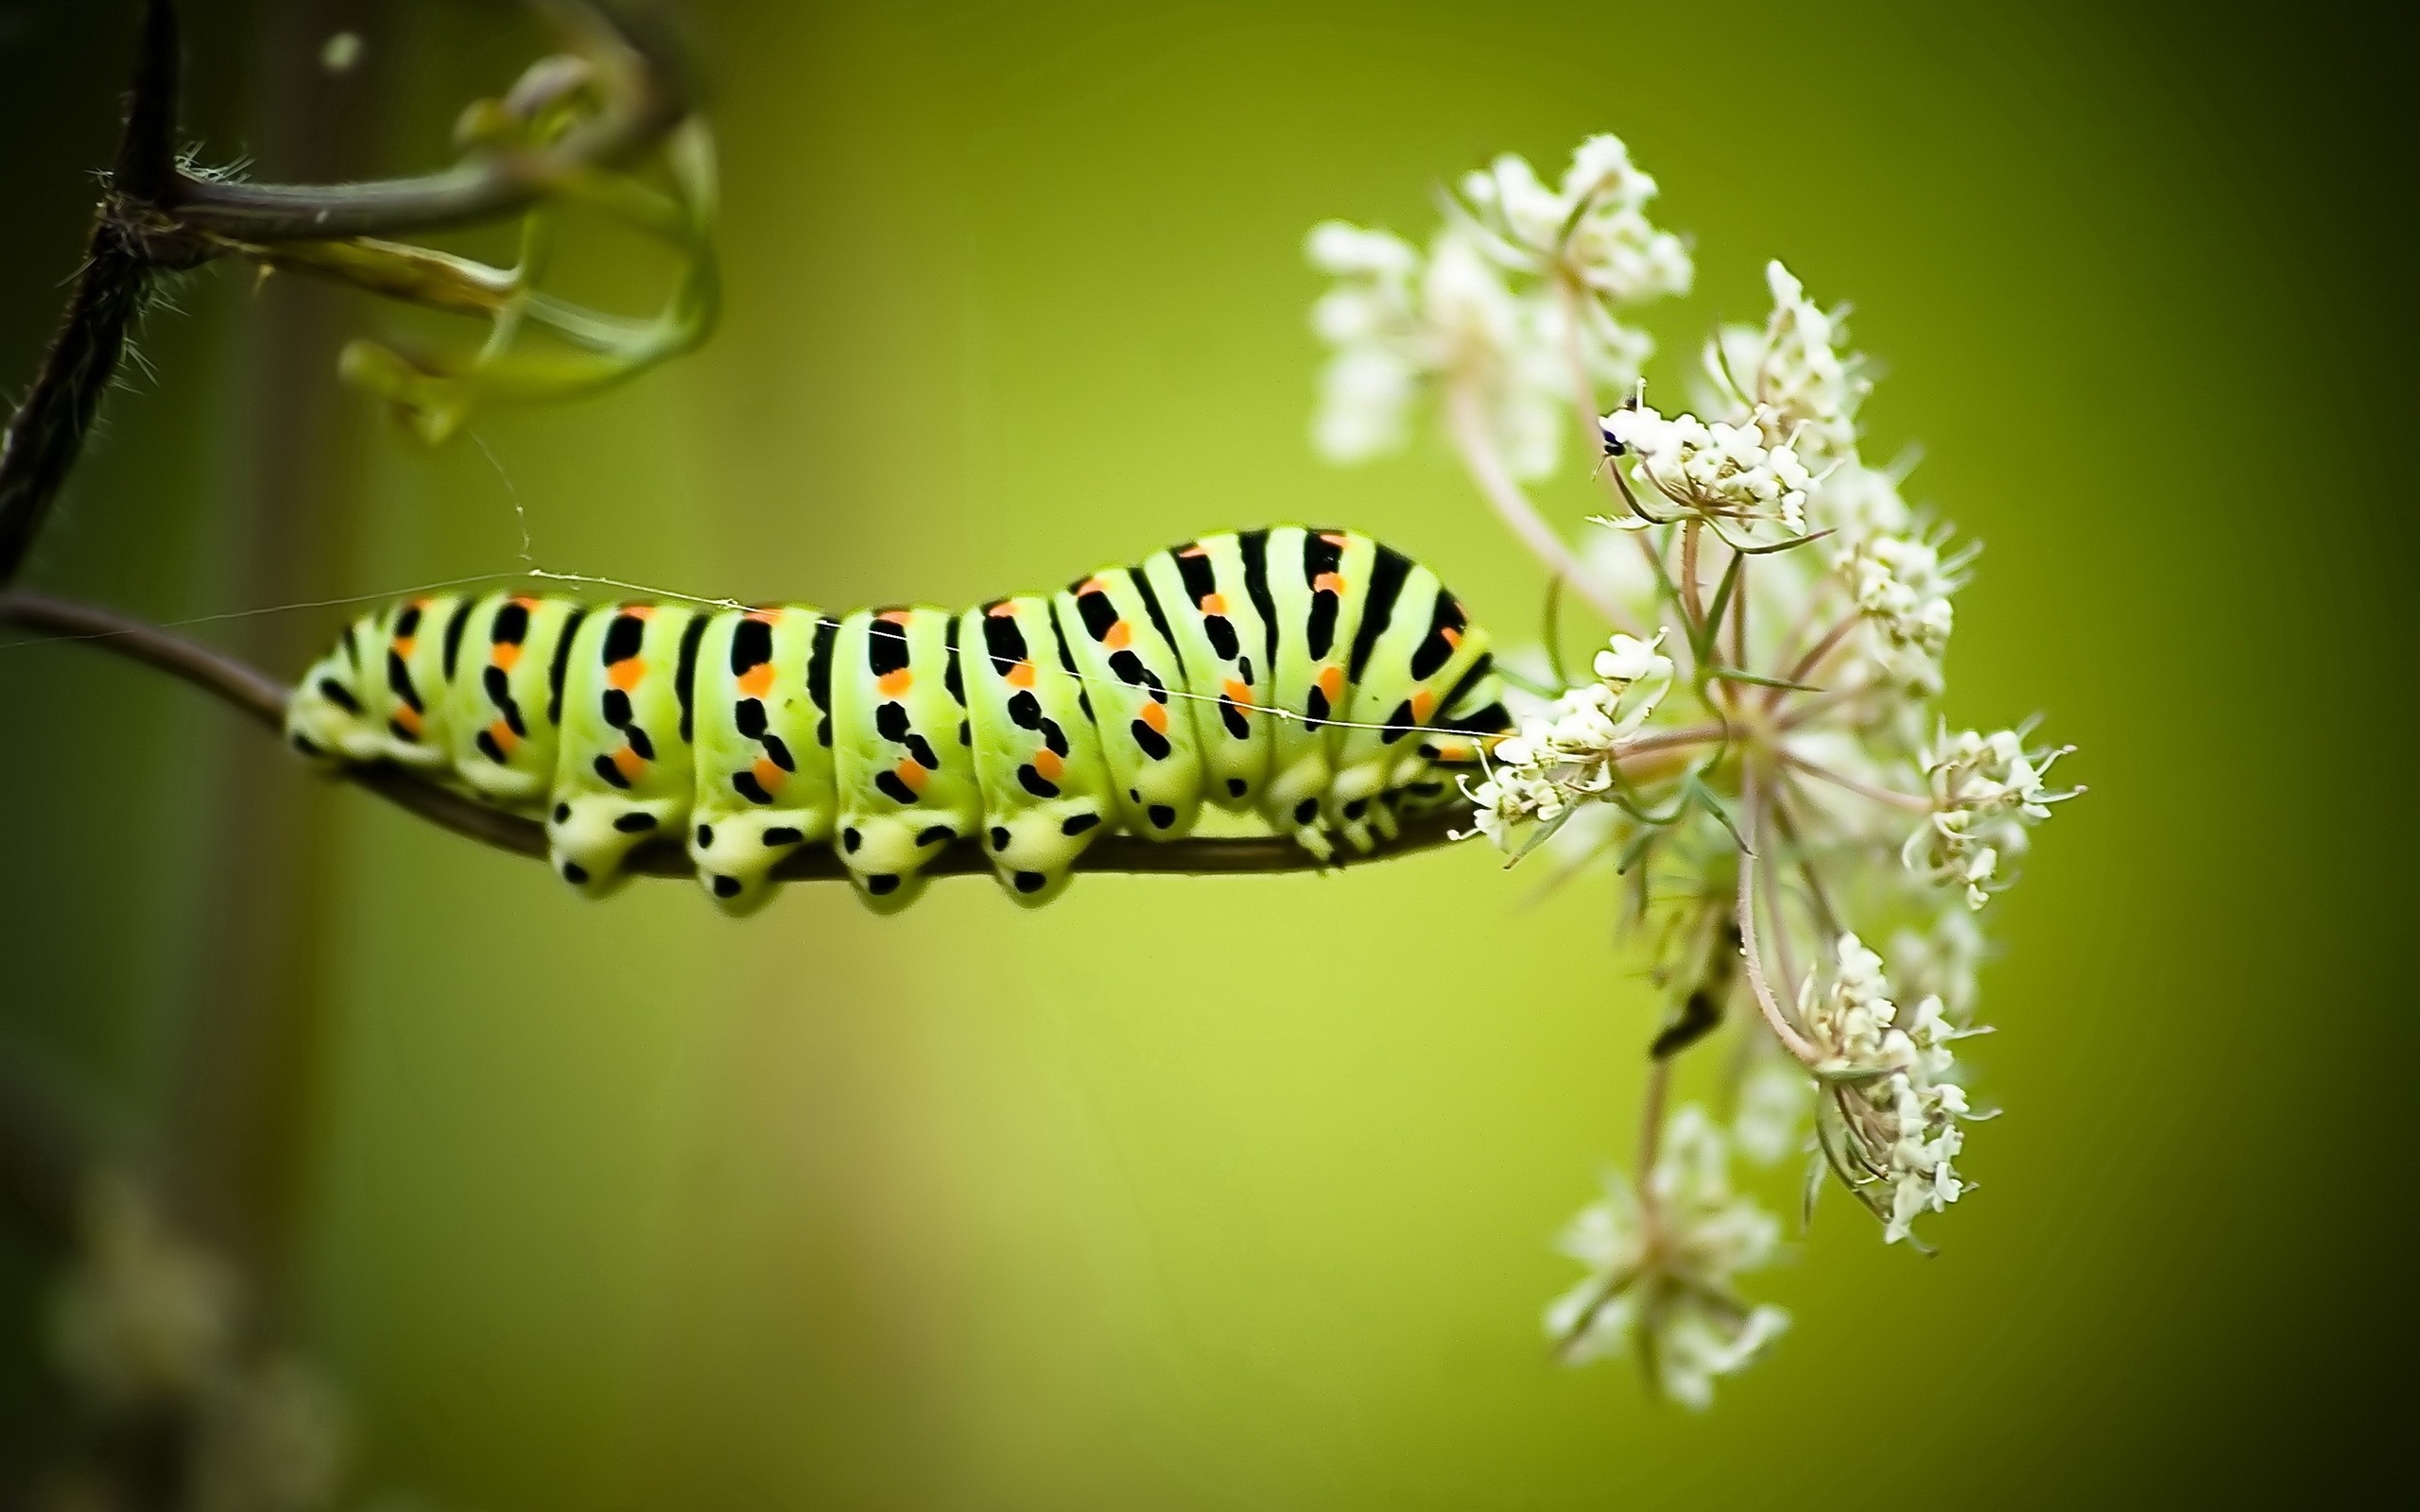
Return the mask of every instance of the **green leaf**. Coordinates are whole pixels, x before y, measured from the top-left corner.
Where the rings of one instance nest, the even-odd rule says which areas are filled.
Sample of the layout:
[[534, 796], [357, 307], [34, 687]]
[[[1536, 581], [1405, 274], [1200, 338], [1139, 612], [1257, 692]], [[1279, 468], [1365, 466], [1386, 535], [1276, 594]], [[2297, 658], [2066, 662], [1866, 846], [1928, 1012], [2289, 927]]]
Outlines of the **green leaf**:
[[1703, 674], [1708, 678], [1720, 680], [1810, 693], [1825, 691], [1820, 686], [1724, 667], [1711, 667]]

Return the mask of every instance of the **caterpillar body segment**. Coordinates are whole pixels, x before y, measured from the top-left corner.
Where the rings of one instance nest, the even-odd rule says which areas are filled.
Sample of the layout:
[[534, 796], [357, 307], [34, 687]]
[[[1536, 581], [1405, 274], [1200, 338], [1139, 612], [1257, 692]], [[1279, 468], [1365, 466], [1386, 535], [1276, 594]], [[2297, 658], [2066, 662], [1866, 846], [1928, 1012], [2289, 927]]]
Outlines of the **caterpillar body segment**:
[[471, 602], [466, 619], [448, 632], [454, 641], [444, 702], [451, 770], [470, 791], [497, 807], [536, 816], [543, 814], [555, 782], [560, 706], [556, 647], [566, 649], [563, 633], [586, 614], [582, 607], [565, 600], [498, 594]]
[[1086, 692], [1046, 598], [1020, 597], [994, 602], [966, 615], [962, 660], [975, 734], [977, 776], [985, 811], [983, 847], [1001, 881], [1021, 902], [1038, 905], [1058, 894], [1074, 862], [1099, 833], [1115, 825], [1115, 782]]
[[1252, 716], [1253, 709], [1277, 706], [1273, 692], [1272, 621], [1265, 618], [1259, 603], [1270, 600], [1265, 576], [1248, 577], [1242, 537], [1226, 533], [1150, 557], [1142, 569], [1175, 632], [1174, 647], [1188, 675], [1188, 707], [1201, 751], [1204, 799], [1221, 807], [1240, 811], [1255, 807], [1264, 792], [1278, 720]]
[[694, 659], [708, 621], [688, 605], [625, 604], [587, 614], [571, 638], [560, 729], [560, 752], [546, 825], [551, 861], [565, 880], [594, 896], [613, 890], [625, 877], [620, 865], [631, 849], [659, 833], [680, 834], [693, 805], [696, 785], [692, 744]]
[[1055, 898], [1082, 851], [1106, 833], [1170, 839], [1191, 831], [1203, 804], [1256, 815], [1323, 860], [1393, 835], [1398, 816], [1452, 801], [1454, 768], [1477, 763], [1487, 738], [1510, 726], [1484, 635], [1430, 570], [1357, 533], [1284, 526], [1209, 537], [1087, 576], [1055, 593], [1004, 598], [971, 609], [888, 608], [836, 616], [804, 604], [718, 610], [683, 603], [583, 606], [566, 598], [506, 594], [412, 598], [354, 622], [292, 694], [286, 730], [298, 750], [328, 765], [397, 762], [489, 806], [543, 820], [557, 872], [592, 896], [617, 886], [631, 850], [656, 838], [683, 844], [707, 892], [734, 914], [761, 905], [778, 862], [803, 845], [830, 844], [871, 907], [889, 912], [919, 895], [927, 865], [957, 840], [979, 844], [1010, 896], [1029, 906]]
[[1144, 576], [1132, 569], [1116, 566], [1081, 580], [1054, 598], [1053, 616], [1072, 646], [1072, 658], [1102, 741], [1117, 818], [1129, 831], [1156, 838], [1177, 838], [1190, 832], [1198, 816], [1203, 777], [1190, 698], [1180, 702], [1173, 695], [1191, 691], [1163, 610]]
[[695, 790], [686, 847], [702, 883], [730, 912], [751, 912], [769, 897], [768, 873], [791, 850], [831, 840], [837, 824], [832, 675], [840, 627], [811, 606], [789, 606], [712, 615], [700, 642], [693, 677]]
[[906, 905], [922, 888], [921, 868], [945, 845], [976, 833], [983, 816], [958, 645], [959, 619], [943, 609], [917, 608], [853, 612], [839, 623], [834, 690], [835, 761], [841, 858], [867, 899], [883, 911]]

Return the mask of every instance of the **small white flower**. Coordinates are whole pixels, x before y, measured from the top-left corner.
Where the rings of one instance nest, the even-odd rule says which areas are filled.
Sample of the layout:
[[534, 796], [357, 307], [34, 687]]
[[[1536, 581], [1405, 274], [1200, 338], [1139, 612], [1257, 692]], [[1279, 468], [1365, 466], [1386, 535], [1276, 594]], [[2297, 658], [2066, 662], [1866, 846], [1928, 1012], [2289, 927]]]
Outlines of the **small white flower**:
[[1851, 933], [1839, 937], [1827, 984], [1806, 983], [1799, 1007], [1810, 1039], [1825, 1056], [1818, 1070], [1830, 1083], [1821, 1126], [1832, 1132], [1824, 1151], [1845, 1181], [1883, 1213], [1886, 1243], [1909, 1238], [1913, 1218], [1947, 1206], [1967, 1188], [1951, 1164], [1963, 1145], [1962, 1120], [1971, 1116], [1963, 1088], [1947, 1079], [1955, 1062], [1948, 1044], [1962, 1034], [1948, 1022], [1940, 998], [1927, 996], [1905, 1012], [1893, 1000], [1882, 960]]
[[1833, 530], [1842, 541], [1853, 542], [1877, 533], [1903, 533], [1911, 527], [1915, 514], [1899, 492], [1900, 468], [1876, 469], [1851, 459], [1834, 466], [1816, 481], [1810, 490], [1809, 518], [1814, 528]]
[[1673, 1116], [1647, 1187], [1645, 1207], [1628, 1180], [1609, 1172], [1601, 1197], [1576, 1215], [1557, 1247], [1585, 1267], [1588, 1275], [1546, 1308], [1544, 1327], [1572, 1365], [1633, 1351], [1651, 1369], [1651, 1386], [1694, 1409], [1709, 1405], [1714, 1380], [1744, 1368], [1788, 1326], [1788, 1315], [1776, 1307], [1750, 1305], [1735, 1295], [1735, 1277], [1771, 1263], [1779, 1246], [1779, 1222], [1747, 1199], [1734, 1195], [1727, 1178], [1728, 1154], [1720, 1129], [1692, 1105]]
[[1720, 421], [1709, 424], [1687, 413], [1669, 420], [1644, 404], [1619, 409], [1601, 417], [1600, 427], [1619, 455], [1632, 455], [1636, 479], [1688, 514], [1717, 524], [1773, 524], [1791, 537], [1806, 532], [1806, 507], [1812, 478], [1790, 444], [1768, 445], [1759, 422], [1736, 425]]
[[1875, 634], [1875, 660], [1883, 676], [1913, 691], [1929, 694], [1941, 688], [1941, 661], [1955, 621], [1950, 595], [1962, 586], [1970, 554], [1962, 552], [1944, 560], [1938, 542], [1894, 534], [1870, 534], [1858, 539], [1833, 558], [1834, 568], [1845, 582], [1855, 605]]
[[2021, 732], [2006, 729], [1985, 735], [1968, 730], [1950, 736], [1945, 728], [1922, 758], [1934, 808], [1923, 825], [1910, 834], [1902, 850], [1903, 865], [1927, 881], [1962, 887], [1970, 908], [1981, 909], [2001, 875], [2001, 859], [2021, 854], [2028, 843], [2027, 828], [2050, 816], [2050, 806], [2083, 790], [2051, 791], [2044, 778], [2064, 750], [2026, 750]]
[[1926, 931], [1904, 927], [1893, 934], [1888, 950], [1891, 975], [1914, 995], [1939, 997], [1953, 1022], [1970, 1022], [1978, 998], [1977, 974], [1986, 953], [1986, 940], [1972, 910], [1954, 903], [1942, 908]]
[[1594, 304], [1629, 305], [1688, 292], [1694, 272], [1686, 249], [1679, 238], [1651, 225], [1643, 209], [1658, 191], [1654, 180], [1634, 166], [1620, 139], [1601, 134], [1582, 142], [1557, 188], [1547, 189], [1524, 158], [1501, 155], [1486, 169], [1467, 174], [1461, 184], [1466, 215], [1481, 232], [1478, 245], [1510, 271], [1544, 278], [1561, 276], [1588, 293]]
[[1770, 1166], [1799, 1148], [1806, 1119], [1812, 1103], [1812, 1086], [1805, 1069], [1784, 1057], [1769, 1054], [1759, 1057], [1741, 1082], [1732, 1129], [1734, 1143], [1753, 1163]]
[[1489, 753], [1483, 781], [1461, 778], [1462, 791], [1475, 806], [1475, 830], [1503, 850], [1517, 854], [1518, 829], [1528, 823], [1553, 824], [1577, 806], [1613, 792], [1620, 746], [1637, 733], [1669, 690], [1675, 664], [1660, 651], [1662, 632], [1650, 641], [1616, 633], [1592, 662], [1599, 681], [1565, 691], [1541, 711], [1521, 719], [1513, 733], [1496, 742]]
[[1425, 370], [1426, 359], [1414, 289], [1422, 260], [1413, 248], [1392, 234], [1332, 220], [1312, 230], [1306, 250], [1312, 265], [1339, 280], [1313, 306], [1312, 328], [1334, 351], [1321, 379], [1321, 404], [1314, 420], [1314, 441], [1322, 454], [1338, 462], [1357, 462], [1398, 449], [1408, 438], [1408, 413]]

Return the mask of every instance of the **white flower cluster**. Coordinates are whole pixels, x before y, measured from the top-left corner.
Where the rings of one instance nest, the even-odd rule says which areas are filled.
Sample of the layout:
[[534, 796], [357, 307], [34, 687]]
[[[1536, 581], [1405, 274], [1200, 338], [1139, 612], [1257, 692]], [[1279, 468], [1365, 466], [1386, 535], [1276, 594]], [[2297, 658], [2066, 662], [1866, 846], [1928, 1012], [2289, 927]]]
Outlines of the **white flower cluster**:
[[1892, 1001], [1883, 961], [1853, 934], [1840, 936], [1830, 984], [1820, 991], [1811, 980], [1802, 992], [1800, 1009], [1811, 1040], [1825, 1054], [1818, 1071], [1834, 1084], [1839, 1135], [1855, 1145], [1846, 1161], [1835, 1156], [1835, 1164], [1867, 1181], [1878, 1179], [1890, 1189], [1885, 1241], [1906, 1239], [1917, 1215], [1944, 1209], [1967, 1188], [1951, 1166], [1964, 1140], [1959, 1121], [1970, 1115], [1964, 1089], [1947, 1078], [1954, 1062], [1947, 1044], [1964, 1034], [1948, 1022], [1940, 998], [1927, 996], [1905, 1013]]
[[1474, 785], [1466, 776], [1460, 781], [1475, 808], [1475, 833], [1484, 834], [1501, 849], [1513, 850], [1518, 827], [1530, 823], [1555, 825], [1581, 802], [1611, 792], [1616, 784], [1618, 747], [1639, 730], [1670, 688], [1675, 663], [1661, 652], [1662, 632], [1650, 642], [1616, 633], [1593, 661], [1598, 681], [1565, 691], [1543, 713], [1522, 719], [1516, 732], [1496, 743], [1489, 754], [1484, 779]]
[[1315, 444], [1331, 460], [1354, 463], [1398, 449], [1407, 439], [1409, 408], [1425, 387], [1439, 387], [1478, 409], [1509, 472], [1521, 479], [1551, 472], [1566, 428], [1573, 357], [1599, 383], [1628, 387], [1653, 349], [1650, 337], [1616, 318], [1616, 309], [1688, 289], [1692, 270], [1684, 246], [1648, 222], [1642, 208], [1655, 191], [1653, 180], [1632, 166], [1618, 139], [1601, 135], [1582, 144], [1558, 188], [1549, 189], [1524, 160], [1508, 155], [1464, 180], [1463, 194], [1425, 254], [1398, 236], [1333, 220], [1313, 228], [1305, 249], [1312, 265], [1337, 281], [1313, 307], [1313, 329], [1331, 350], [1313, 428]]
[[1314, 420], [1315, 440], [1322, 454], [1340, 461], [1358, 460], [1396, 449], [1405, 443], [1409, 407], [1426, 366], [1416, 283], [1422, 267], [1421, 253], [1396, 236], [1339, 222], [1326, 222], [1312, 230], [1306, 249], [1313, 265], [1338, 281], [1313, 306], [1312, 328], [1335, 351], [1322, 377], [1322, 403]]
[[1786, 1055], [1769, 1051], [1757, 1059], [1740, 1080], [1732, 1129], [1733, 1142], [1741, 1154], [1755, 1165], [1772, 1166], [1798, 1148], [1812, 1087], [1806, 1069]]
[[[1634, 474], [1643, 483], [1690, 515], [1716, 524], [1777, 524], [1789, 537], [1805, 534], [1808, 490], [1814, 481], [1791, 443], [1768, 441], [1762, 410], [1745, 423], [1705, 422], [1687, 413], [1669, 420], [1644, 404], [1620, 408], [1601, 418], [1600, 428], [1620, 455], [1634, 455]], [[1639, 521], [1608, 521], [1626, 527]]]
[[1834, 556], [1834, 567], [1846, 583], [1857, 609], [1876, 633], [1875, 659], [1883, 676], [1913, 691], [1929, 694], [1941, 689], [1941, 663], [1955, 620], [1950, 595], [1964, 584], [1963, 570], [1970, 558], [1962, 552], [1945, 560], [1936, 542], [1907, 535], [1875, 533], [1853, 538], [1849, 546]]
[[1694, 1409], [1710, 1405], [1714, 1381], [1750, 1364], [1789, 1325], [1788, 1314], [1771, 1305], [1750, 1305], [1735, 1295], [1735, 1277], [1771, 1263], [1779, 1248], [1779, 1224], [1772, 1215], [1731, 1191], [1727, 1175], [1728, 1154], [1722, 1133], [1701, 1108], [1683, 1108], [1670, 1122], [1642, 1205], [1626, 1179], [1609, 1173], [1601, 1198], [1578, 1213], [1562, 1238], [1559, 1249], [1586, 1267], [1589, 1274], [1547, 1307], [1543, 1320], [1548, 1337], [1564, 1343], [1564, 1359], [1575, 1365], [1634, 1350], [1651, 1371], [1655, 1389]]
[[1858, 355], [1841, 350], [1846, 339], [1844, 311], [1825, 312], [1806, 298], [1802, 283], [1776, 260], [1765, 269], [1774, 307], [1764, 329], [1735, 325], [1720, 330], [1707, 345], [1705, 362], [1709, 377], [1740, 416], [1760, 413], [1772, 439], [1793, 438], [1802, 455], [1819, 468], [1855, 457], [1857, 447], [1856, 411], [1871, 387]]
[[2023, 852], [2028, 841], [2027, 827], [2049, 816], [2051, 804], [2078, 795], [2083, 788], [2053, 792], [2044, 780], [2065, 749], [2027, 751], [2021, 732], [2005, 729], [1985, 736], [1970, 730], [1950, 736], [1945, 728], [1923, 757], [1933, 809], [1925, 823], [1909, 836], [1902, 850], [1902, 863], [1927, 882], [1963, 887], [1969, 908], [1980, 910], [1991, 892], [2006, 885], [2003, 865]]

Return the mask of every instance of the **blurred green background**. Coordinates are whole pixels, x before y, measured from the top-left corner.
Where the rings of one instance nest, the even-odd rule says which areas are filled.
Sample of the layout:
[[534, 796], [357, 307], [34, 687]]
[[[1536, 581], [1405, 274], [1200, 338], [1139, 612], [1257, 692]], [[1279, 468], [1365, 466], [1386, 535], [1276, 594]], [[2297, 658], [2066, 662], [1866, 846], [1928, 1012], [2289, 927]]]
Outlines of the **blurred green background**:
[[[1602, 880], [1545, 899], [1467, 852], [1322, 879], [1088, 879], [1036, 917], [965, 881], [880, 921], [836, 886], [798, 888], [743, 927], [670, 884], [585, 906], [545, 874], [309, 777], [220, 707], [78, 646], [0, 645], [0, 1038], [161, 1159], [193, 1220], [266, 1276], [275, 1317], [346, 1385], [366, 1478], [455, 1508], [1847, 1506], [1902, 1498], [2007, 1507], [2336, 1501], [2382, 1486], [2410, 1428], [2411, 1099], [2411, 297], [2392, 49], [2346, 15], [2143, 6], [805, 5], [701, 0], [686, 15], [723, 153], [729, 319], [706, 352], [589, 404], [479, 416], [476, 440], [424, 454], [331, 379], [337, 345], [389, 318], [351, 296], [216, 270], [180, 286], [37, 558], [32, 580], [165, 619], [360, 593], [514, 565], [520, 506], [543, 563], [721, 596], [959, 602], [1046, 583], [1211, 527], [1311, 516], [1370, 529], [1432, 561], [1502, 634], [1534, 634], [1539, 578], [1436, 445], [1353, 472], [1312, 456], [1305, 229], [1329, 215], [1425, 233], [1438, 183], [1506, 148], [1555, 172], [1582, 135], [1614, 129], [1665, 186], [1657, 219], [1695, 237], [1699, 293], [1651, 317], [1677, 378], [1709, 320], [1761, 316], [1763, 260], [1782, 255], [1884, 363], [1872, 450], [1924, 443], [1913, 489], [1990, 546], [1961, 608], [1950, 713], [1979, 723], [2044, 711], [2093, 794], [2061, 812], [1998, 918], [1980, 1088], [2010, 1112], [1971, 1141], [1980, 1192], [1932, 1226], [1938, 1260], [1893, 1248], [1835, 1195], [1787, 1268], [1754, 1280], [1797, 1326], [1704, 1417], [1647, 1402], [1630, 1366], [1550, 1367], [1536, 1313], [1575, 1273], [1547, 1244], [1629, 1143], [1654, 997], [1609, 938]], [[194, 3], [188, 121], [206, 156], [284, 179], [391, 171], [441, 160], [453, 111], [517, 72], [542, 35], [501, 5]], [[0, 378], [31, 374], [111, 147], [131, 7], [0, 5]], [[59, 1427], [38, 1360], [42, 1258], [0, 1235], [0, 1456], [31, 1464]], [[289, 672], [341, 622], [329, 608], [211, 623], [196, 631]], [[662, 267], [614, 242], [574, 271], [582, 289], [644, 303]], [[350, 75], [319, 68], [325, 36], [354, 26], [368, 49]]]

